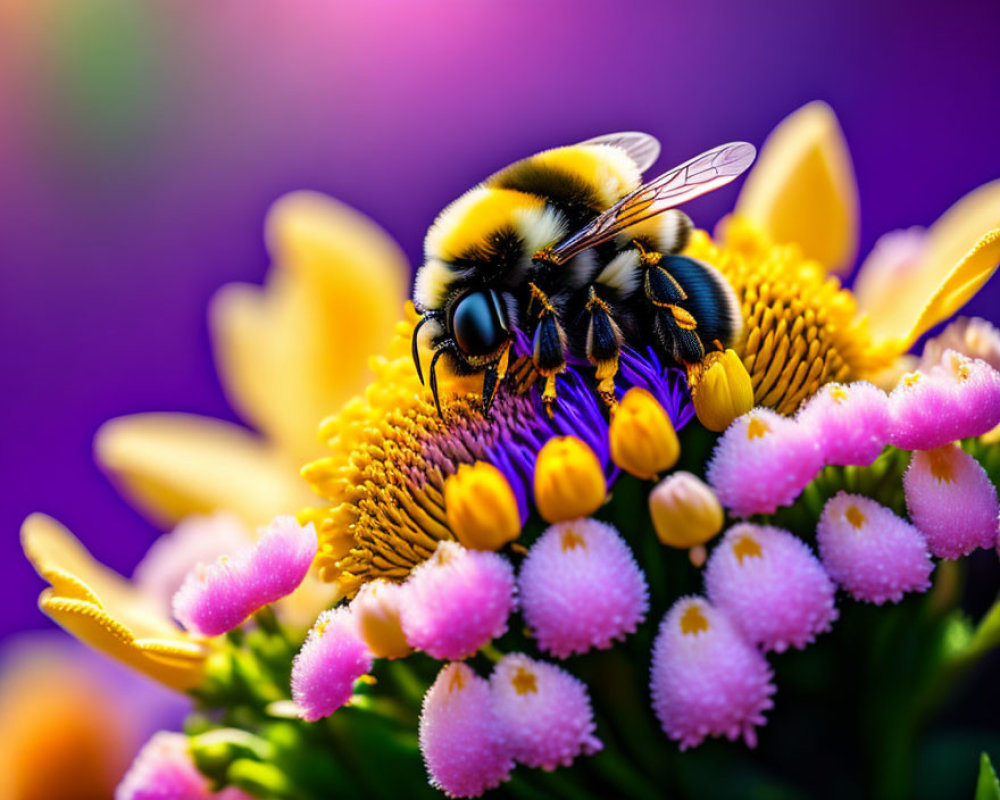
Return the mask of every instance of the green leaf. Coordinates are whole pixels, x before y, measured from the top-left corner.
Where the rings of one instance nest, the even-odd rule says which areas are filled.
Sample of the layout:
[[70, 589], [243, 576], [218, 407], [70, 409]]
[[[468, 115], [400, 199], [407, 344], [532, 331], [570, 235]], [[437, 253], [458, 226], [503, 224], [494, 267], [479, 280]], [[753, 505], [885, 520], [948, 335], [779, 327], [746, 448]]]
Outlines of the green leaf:
[[1000, 785], [987, 752], [981, 753], [980, 767], [975, 796], [975, 800], [1000, 800]]

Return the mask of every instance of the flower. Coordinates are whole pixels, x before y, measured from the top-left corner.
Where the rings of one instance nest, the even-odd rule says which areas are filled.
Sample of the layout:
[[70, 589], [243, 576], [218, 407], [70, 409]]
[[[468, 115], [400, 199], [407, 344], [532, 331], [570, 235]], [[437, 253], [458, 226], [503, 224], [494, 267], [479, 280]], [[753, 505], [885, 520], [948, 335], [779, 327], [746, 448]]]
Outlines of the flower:
[[706, 361], [707, 368], [694, 369], [689, 377], [694, 408], [701, 424], [713, 431], [724, 431], [734, 419], [750, 411], [754, 404], [754, 389], [750, 376], [736, 352], [727, 348], [723, 353], [711, 353]]
[[497, 663], [490, 680], [494, 712], [503, 731], [505, 742], [515, 760], [528, 766], [552, 770], [560, 765], [568, 767], [579, 754], [590, 755], [602, 749], [602, 745], [595, 735], [596, 727], [589, 697], [585, 685], [567, 672], [554, 665], [534, 660], [521, 653], [510, 653]]
[[360, 636], [357, 620], [346, 608], [341, 607], [322, 612], [293, 662], [291, 683], [292, 695], [302, 718], [308, 721], [315, 721], [333, 713], [351, 699], [355, 681], [372, 669], [373, 656]]
[[797, 422], [819, 439], [823, 462], [832, 465], [848, 465], [867, 466], [873, 463], [883, 450], [889, 438], [890, 418], [888, 398], [884, 392], [868, 382], [859, 381], [848, 385], [828, 384], [810, 399], [798, 414]]
[[445, 508], [448, 525], [460, 543], [469, 549], [497, 550], [507, 543], [516, 539], [521, 533], [522, 520], [516, 496], [507, 479], [501, 471], [488, 462], [477, 462], [473, 464], [460, 464], [455, 473], [446, 479], [444, 487]]
[[441, 542], [432, 557], [414, 570], [405, 585], [405, 599], [401, 606], [401, 625], [408, 644], [439, 659], [464, 659], [505, 632], [508, 618], [514, 607], [514, 572], [508, 561], [493, 552], [469, 550], [454, 542]]
[[51, 518], [41, 514], [33, 514], [26, 519], [20, 531], [23, 549], [39, 575], [52, 584], [39, 598], [40, 608], [68, 631], [89, 645], [171, 687], [182, 690], [199, 686], [209, 648], [177, 627], [165, 614], [121, 577], [96, 562], [73, 535]]
[[651, 685], [653, 708], [663, 729], [671, 739], [678, 741], [682, 750], [699, 745], [708, 736], [725, 736], [732, 741], [742, 735], [749, 748], [756, 745], [755, 727], [766, 723], [763, 713], [774, 705], [770, 697], [775, 691], [771, 672], [763, 656], [741, 637], [725, 615], [698, 597], [682, 597], [672, 606], [661, 622], [653, 647]]
[[817, 529], [817, 542], [822, 563], [829, 575], [856, 599], [881, 605], [886, 601], [898, 602], [906, 591], [923, 592], [931, 585], [929, 577], [933, 567], [924, 539], [918, 530], [870, 498], [841, 491], [825, 504]]
[[250, 796], [232, 786], [217, 793], [213, 791], [209, 779], [199, 772], [190, 755], [188, 739], [185, 735], [166, 732], [159, 732], [152, 737], [139, 754], [115, 792], [115, 800], [165, 800], [169, 798], [182, 798], [186, 800], [250, 800]]
[[984, 362], [971, 360], [953, 351], [945, 351], [943, 363], [934, 367], [928, 375], [916, 371], [903, 376], [889, 397], [891, 421], [890, 442], [899, 448], [914, 450], [931, 450], [960, 439], [979, 436], [988, 432], [1000, 422], [1000, 374]]
[[641, 478], [651, 477], [673, 466], [679, 457], [680, 449], [676, 433], [664, 408], [651, 393], [640, 387], [633, 387], [627, 391], [618, 406], [609, 426], [609, 442], [612, 461], [627, 472]]
[[734, 422], [717, 442], [707, 469], [708, 481], [723, 504], [739, 517], [755, 513], [772, 513], [780, 506], [790, 505], [817, 473], [822, 465], [822, 456], [818, 443], [809, 432], [795, 422], [766, 409], [757, 408]]
[[413, 649], [406, 640], [402, 628], [401, 618], [402, 608], [406, 593], [401, 585], [379, 578], [364, 585], [352, 601], [350, 607], [357, 621], [359, 632], [366, 645], [376, 657], [390, 659], [401, 658], [411, 653]]
[[995, 370], [1000, 370], [1000, 333], [994, 325], [984, 319], [961, 317], [950, 323], [942, 332], [925, 343], [919, 364], [919, 369], [926, 372], [943, 363], [945, 352], [949, 350], [962, 354], [970, 358], [984, 361]]
[[925, 538], [931, 554], [939, 558], [956, 559], [980, 547], [993, 549], [997, 543], [1000, 508], [995, 487], [981, 465], [955, 443], [933, 450], [913, 453], [903, 479], [907, 508], [912, 521]]
[[602, 505], [606, 496], [605, 475], [597, 455], [581, 440], [572, 435], [550, 439], [539, 452], [534, 475], [534, 496], [540, 515], [549, 522], [558, 522], [590, 515]]
[[627, 545], [614, 527], [591, 519], [579, 519], [553, 525], [537, 540], [522, 563], [518, 579], [520, 603], [526, 621], [541, 650], [561, 658], [595, 648], [602, 649], [610, 647], [614, 641], [634, 632], [648, 611], [648, 587], [644, 576]]
[[513, 766], [513, 759], [504, 741], [502, 729], [496, 717], [489, 684], [463, 663], [452, 663], [443, 667], [424, 699], [419, 725], [420, 748], [432, 784], [451, 797], [473, 797], [508, 780]]
[[292, 593], [304, 579], [316, 554], [316, 534], [312, 523], [300, 528], [294, 518], [278, 516], [274, 519], [257, 542], [240, 550], [232, 557], [222, 556], [210, 565], [199, 564], [190, 572], [173, 600], [174, 615], [187, 629], [205, 636], [215, 636], [236, 628], [254, 612]]
[[[924, 257], [915, 264], [907, 280], [891, 282], [892, 292], [867, 293], [856, 298], [826, 271], [849, 269], [857, 244], [857, 190], [846, 147], [834, 114], [824, 103], [810, 103], [782, 122], [761, 149], [757, 164], [745, 181], [733, 217], [723, 223], [717, 243], [696, 231], [685, 253], [715, 265], [735, 289], [744, 313], [746, 340], [737, 349], [751, 378], [756, 402], [788, 415], [825, 383], [878, 378], [929, 328], [954, 314], [992, 276], [1000, 260], [1000, 233], [997, 229], [998, 183], [982, 187], [954, 205], [931, 229]], [[856, 283], [861, 288], [879, 264], [866, 261]]]
[[660, 481], [649, 495], [649, 510], [657, 536], [664, 545], [680, 548], [689, 548], [704, 544], [721, 531], [724, 523], [724, 512], [714, 492], [698, 477], [688, 472], [678, 471]]
[[296, 467], [317, 453], [316, 422], [365, 386], [367, 359], [386, 346], [410, 275], [405, 257], [388, 235], [366, 217], [328, 197], [310, 192], [296, 192], [277, 200], [267, 215], [266, 236], [273, 263], [265, 288], [235, 283], [222, 288], [211, 302], [210, 321], [217, 365], [231, 403], [259, 435], [225, 421], [186, 414], [140, 414], [112, 420], [100, 428], [95, 441], [96, 458], [138, 506], [157, 520], [171, 523], [187, 515], [221, 509], [237, 513], [252, 527], [309, 502], [309, 496], [295, 475]]
[[834, 603], [835, 586], [807, 545], [790, 532], [774, 527], [743, 523], [732, 527], [713, 551], [705, 571], [705, 587], [712, 606], [724, 613], [748, 640], [767, 650], [782, 652], [789, 646], [801, 649], [818, 634], [829, 630], [837, 615]]

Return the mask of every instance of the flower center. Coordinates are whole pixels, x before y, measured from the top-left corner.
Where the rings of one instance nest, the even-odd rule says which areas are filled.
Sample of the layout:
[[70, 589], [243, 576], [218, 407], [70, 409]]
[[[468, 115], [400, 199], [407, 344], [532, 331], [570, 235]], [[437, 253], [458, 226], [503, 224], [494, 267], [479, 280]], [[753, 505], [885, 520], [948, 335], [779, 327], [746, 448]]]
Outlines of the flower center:
[[747, 436], [748, 440], [752, 440], [756, 438], [763, 438], [770, 430], [766, 423], [762, 420], [756, 417], [749, 421], [747, 428]]
[[567, 529], [563, 534], [561, 544], [561, 551], [566, 552], [575, 548], [586, 549], [586, 542], [579, 533], [572, 529]]
[[933, 477], [939, 482], [950, 483], [954, 482], [955, 477], [952, 462], [950, 455], [951, 451], [951, 444], [934, 450], [927, 451], [930, 471]]
[[866, 517], [857, 506], [852, 505], [847, 508], [845, 515], [847, 520], [855, 529], [860, 530], [864, 525], [866, 521]]
[[741, 564], [745, 558], [759, 558], [763, 555], [761, 545], [749, 535], [743, 535], [733, 546], [733, 553]]
[[512, 686], [519, 695], [523, 695], [529, 693], [537, 693], [537, 683], [536, 676], [531, 672], [520, 666], [511, 680]]
[[686, 609], [681, 618], [680, 623], [680, 627], [682, 635], [695, 635], [709, 630], [709, 624], [699, 605], [691, 605]]

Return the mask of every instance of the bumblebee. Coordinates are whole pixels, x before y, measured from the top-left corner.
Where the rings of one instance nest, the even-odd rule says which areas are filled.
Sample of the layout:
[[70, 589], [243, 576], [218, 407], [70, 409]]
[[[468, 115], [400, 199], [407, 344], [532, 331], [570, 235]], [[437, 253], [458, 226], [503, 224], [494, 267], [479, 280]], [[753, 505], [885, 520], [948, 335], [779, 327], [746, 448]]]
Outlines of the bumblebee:
[[542, 401], [550, 415], [557, 395], [557, 376], [571, 363], [593, 365], [599, 395], [612, 411], [615, 406], [614, 380], [623, 346], [638, 348], [650, 345], [667, 360], [687, 368], [689, 375], [740, 337], [743, 320], [736, 297], [723, 276], [707, 264], [681, 255], [694, 225], [677, 205], [729, 183], [747, 169], [756, 155], [753, 145], [740, 142], [720, 145], [643, 184], [640, 177], [657, 159], [661, 148], [655, 137], [627, 131], [545, 151], [505, 167], [443, 209], [425, 239], [425, 260], [415, 278], [414, 303], [421, 316], [413, 334], [413, 357], [419, 377], [424, 380], [418, 355], [418, 333], [427, 326], [433, 351], [428, 370], [432, 392], [440, 415], [436, 368], [442, 356], [456, 375], [483, 374], [482, 405], [487, 416], [501, 381], [508, 373], [512, 348], [520, 335], [530, 346], [527, 375], [544, 382]]

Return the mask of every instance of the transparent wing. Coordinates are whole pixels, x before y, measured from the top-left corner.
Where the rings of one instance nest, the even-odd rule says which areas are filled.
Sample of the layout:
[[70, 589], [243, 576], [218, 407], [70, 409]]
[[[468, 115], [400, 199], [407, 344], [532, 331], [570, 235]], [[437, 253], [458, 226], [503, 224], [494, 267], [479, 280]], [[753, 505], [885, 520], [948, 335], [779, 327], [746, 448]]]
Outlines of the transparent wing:
[[584, 250], [606, 241], [632, 226], [729, 183], [745, 171], [755, 159], [756, 151], [753, 145], [742, 141], [721, 145], [686, 162], [645, 184], [623, 198], [583, 228], [554, 247], [547, 256], [555, 263], [563, 263]]
[[654, 164], [660, 155], [660, 142], [654, 137], [645, 133], [629, 131], [609, 134], [593, 138], [579, 143], [581, 145], [609, 145], [621, 148], [635, 161], [640, 172], [644, 172]]

